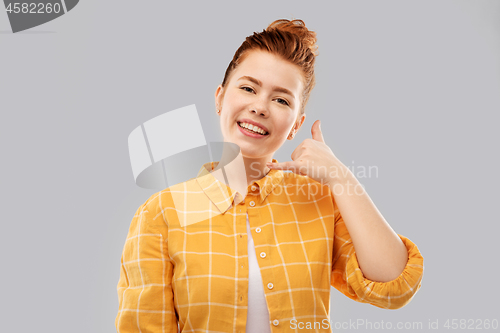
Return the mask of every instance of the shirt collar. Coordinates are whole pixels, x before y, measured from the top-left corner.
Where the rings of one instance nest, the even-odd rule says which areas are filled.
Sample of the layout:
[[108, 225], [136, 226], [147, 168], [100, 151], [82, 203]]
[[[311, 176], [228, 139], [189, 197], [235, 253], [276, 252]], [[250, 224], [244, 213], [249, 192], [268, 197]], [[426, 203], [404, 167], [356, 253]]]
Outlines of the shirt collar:
[[[226, 184], [220, 181], [209, 172], [216, 168], [219, 162], [208, 162], [201, 167], [196, 178], [198, 183], [206, 195], [219, 210], [223, 215], [233, 204], [235, 205], [239, 204], [244, 199], [240, 193], [232, 189]], [[284, 174], [282, 170], [271, 169], [266, 176], [253, 182], [247, 189], [247, 193], [257, 193], [261, 204], [265, 199], [273, 190], [277, 186], [284, 180]], [[272, 163], [279, 163], [276, 159], [272, 159]], [[251, 190], [252, 186], [256, 186], [256, 191]]]

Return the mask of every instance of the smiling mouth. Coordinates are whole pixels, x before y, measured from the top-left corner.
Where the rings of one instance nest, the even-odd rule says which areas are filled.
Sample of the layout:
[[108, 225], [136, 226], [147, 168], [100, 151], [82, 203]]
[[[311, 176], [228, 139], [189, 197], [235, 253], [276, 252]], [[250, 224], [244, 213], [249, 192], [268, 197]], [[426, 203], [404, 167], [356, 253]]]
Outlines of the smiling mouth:
[[258, 132], [256, 132], [254, 131], [241, 126], [241, 122], [237, 122], [238, 126], [244, 130], [249, 132], [250, 133], [256, 134], [260, 135], [265, 136], [269, 135], [269, 132], [263, 132], [266, 134], [262, 134]]

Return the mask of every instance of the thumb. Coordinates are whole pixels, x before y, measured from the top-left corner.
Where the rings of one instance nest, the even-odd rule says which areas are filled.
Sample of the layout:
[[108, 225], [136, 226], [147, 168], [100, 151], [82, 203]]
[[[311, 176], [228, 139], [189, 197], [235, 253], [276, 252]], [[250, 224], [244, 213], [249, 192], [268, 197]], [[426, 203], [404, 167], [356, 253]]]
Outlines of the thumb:
[[321, 121], [320, 120], [316, 120], [311, 129], [312, 137], [314, 140], [319, 141], [323, 143], [325, 143], [322, 133], [320, 125], [321, 125]]

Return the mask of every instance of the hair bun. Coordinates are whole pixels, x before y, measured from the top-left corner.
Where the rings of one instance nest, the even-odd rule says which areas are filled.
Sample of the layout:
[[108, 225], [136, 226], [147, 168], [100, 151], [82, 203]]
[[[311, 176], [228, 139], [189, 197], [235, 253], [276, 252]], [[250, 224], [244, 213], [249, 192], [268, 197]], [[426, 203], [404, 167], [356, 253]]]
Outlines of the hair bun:
[[270, 30], [273, 29], [281, 31], [285, 31], [295, 35], [301, 40], [301, 42], [309, 48], [316, 57], [318, 54], [318, 50], [316, 32], [309, 30], [305, 25], [304, 21], [300, 19], [295, 19], [291, 20], [285, 19], [278, 19], [273, 22], [268, 26], [266, 30]]

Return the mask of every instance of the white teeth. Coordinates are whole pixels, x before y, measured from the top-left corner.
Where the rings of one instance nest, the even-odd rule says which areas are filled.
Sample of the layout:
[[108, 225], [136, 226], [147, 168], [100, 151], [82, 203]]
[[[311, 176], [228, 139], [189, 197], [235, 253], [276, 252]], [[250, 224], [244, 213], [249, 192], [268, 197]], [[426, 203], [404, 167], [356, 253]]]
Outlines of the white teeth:
[[253, 131], [263, 135], [267, 134], [267, 132], [260, 128], [251, 124], [245, 123], [239, 123], [239, 126], [247, 129], [251, 131]]

